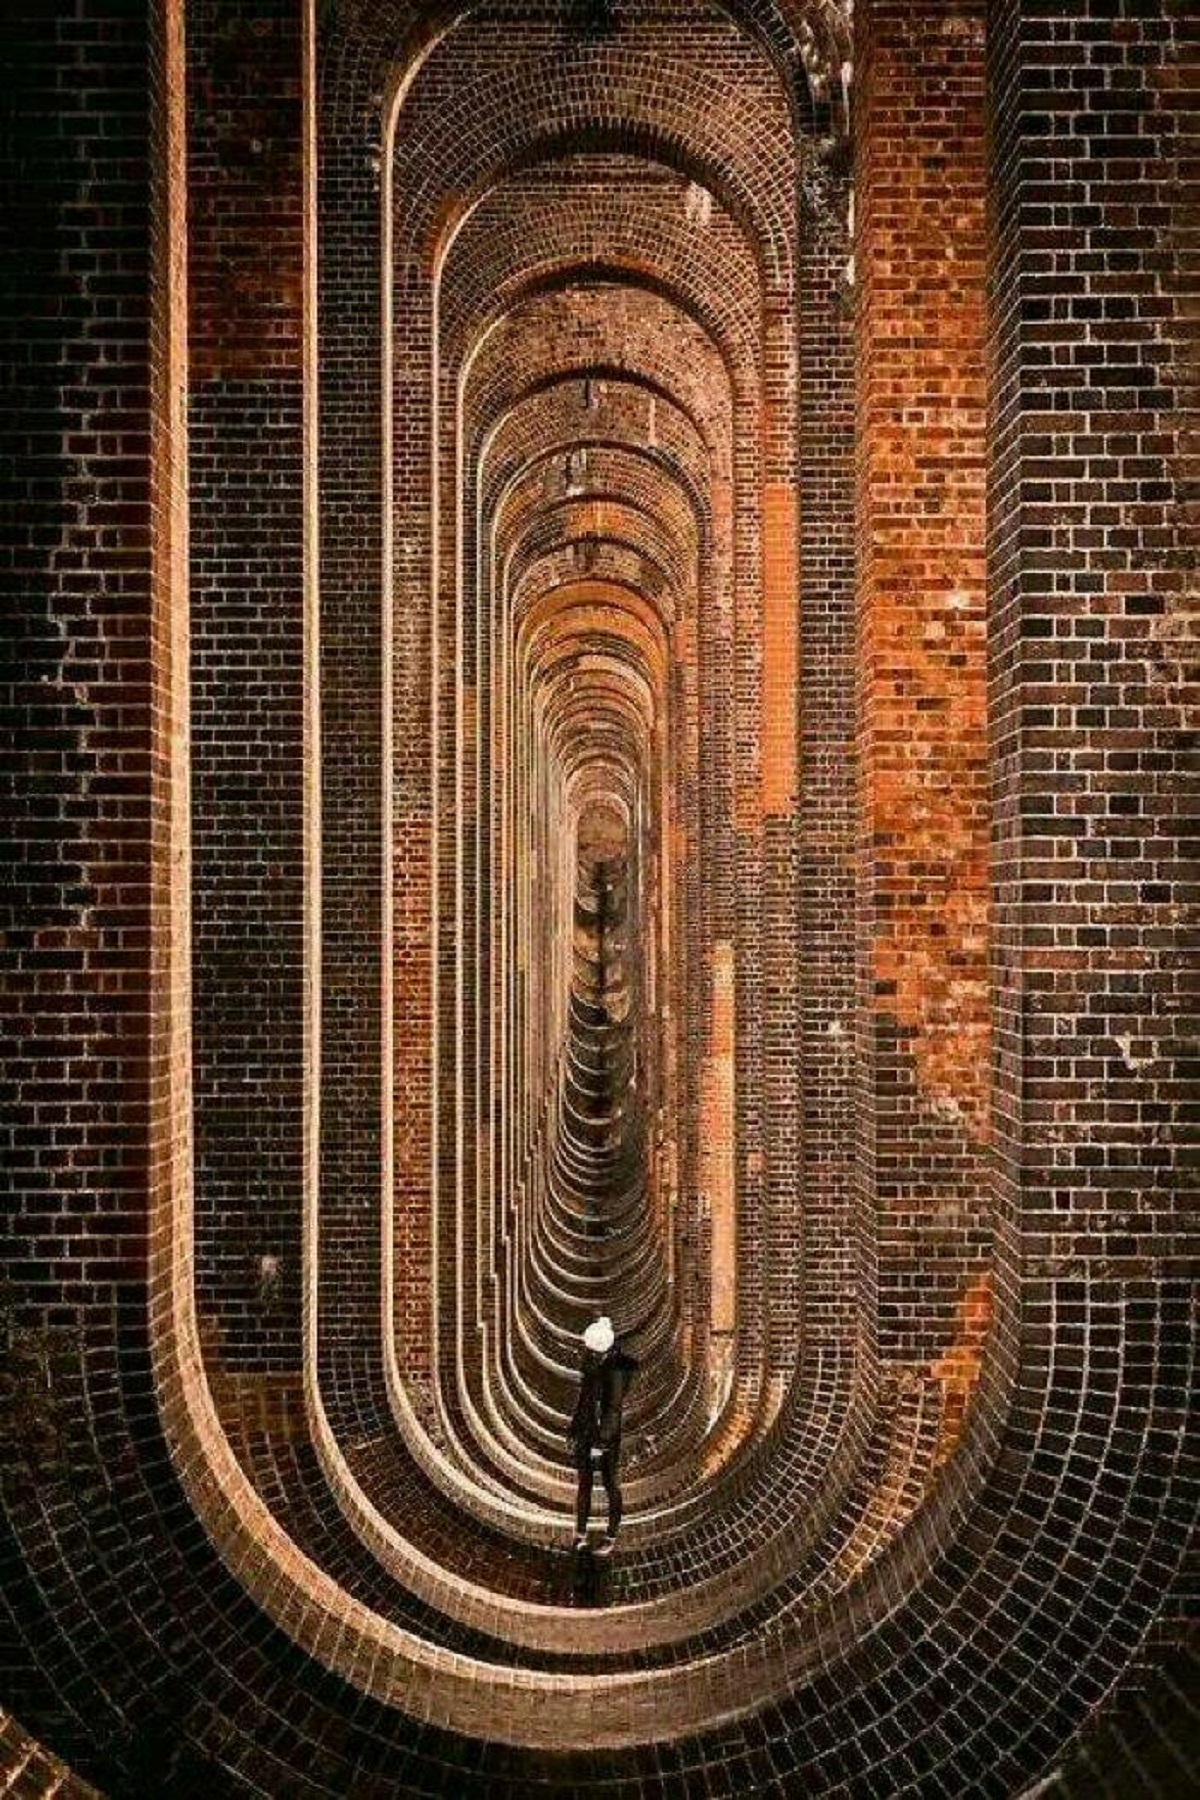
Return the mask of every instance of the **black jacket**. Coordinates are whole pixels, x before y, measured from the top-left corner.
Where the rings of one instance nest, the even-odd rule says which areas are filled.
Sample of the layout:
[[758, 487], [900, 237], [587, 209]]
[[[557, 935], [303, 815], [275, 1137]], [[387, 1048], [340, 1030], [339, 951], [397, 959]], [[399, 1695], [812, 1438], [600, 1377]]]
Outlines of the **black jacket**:
[[601, 1355], [585, 1348], [582, 1366], [580, 1391], [567, 1433], [577, 1450], [589, 1451], [596, 1446], [615, 1450], [620, 1444], [622, 1406], [625, 1392], [638, 1364], [637, 1360], [622, 1349], [618, 1342]]

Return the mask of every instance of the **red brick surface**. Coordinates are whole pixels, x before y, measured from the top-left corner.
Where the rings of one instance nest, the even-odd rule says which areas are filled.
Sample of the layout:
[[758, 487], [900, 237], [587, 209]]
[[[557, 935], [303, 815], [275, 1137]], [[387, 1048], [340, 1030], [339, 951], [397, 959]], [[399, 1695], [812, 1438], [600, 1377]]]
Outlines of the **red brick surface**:
[[859, 10], [857, 73], [858, 452], [860, 903], [864, 910], [865, 1074], [873, 1100], [870, 1151], [878, 1216], [878, 1304], [882, 1348], [907, 1357], [936, 1353], [987, 1254], [989, 1227], [983, 1147], [986, 1133], [989, 1056], [984, 481], [985, 477], [984, 4], [892, 4], [876, 0]]
[[[1188, 1791], [1191, 1312], [1185, 1196], [1189, 551], [1185, 412], [1195, 393], [1182, 196], [1195, 87], [1186, 7], [1003, 1], [799, 0], [509, 0], [460, 8], [346, 0], [16, 0], [4, 157], [17, 254], [3, 284], [4, 462], [19, 498], [0, 545], [18, 632], [0, 675], [5, 846], [1, 1143], [9, 1209], [0, 1286], [0, 1785], [16, 1794], [437, 1796], [940, 1795], [1120, 1800]], [[611, 1561], [569, 1555], [578, 1333], [607, 1310], [643, 1359], [624, 1412], [625, 1525]]]

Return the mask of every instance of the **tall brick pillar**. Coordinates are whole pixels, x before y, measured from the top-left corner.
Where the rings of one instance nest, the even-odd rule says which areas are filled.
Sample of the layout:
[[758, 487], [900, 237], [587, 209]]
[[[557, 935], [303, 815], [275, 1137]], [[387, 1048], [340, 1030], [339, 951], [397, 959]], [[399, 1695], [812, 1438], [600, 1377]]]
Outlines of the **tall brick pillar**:
[[[839, 219], [829, 208], [813, 207], [801, 230], [798, 477], [800, 497], [800, 881], [798, 935], [803, 1017], [800, 1065], [806, 1339], [849, 1348], [858, 1307], [854, 1284], [851, 1176], [854, 973], [855, 786], [854, 701], [854, 371], [851, 321], [837, 294], [847, 254]], [[840, 216], [846, 200], [839, 183], [834, 195]]]
[[945, 1349], [987, 1256], [989, 1236], [983, 1160], [989, 1044], [987, 989], [988, 810], [985, 761], [984, 474], [985, 463], [984, 0], [866, 0], [857, 7], [855, 174], [857, 229], [860, 844], [861, 1196], [875, 1246], [879, 1343], [883, 1356], [921, 1362]]
[[214, 0], [188, 10], [189, 395], [194, 1027], [197, 1287], [215, 1368], [277, 1372], [299, 1368], [303, 1138], [304, 689], [301, 62], [302, 6], [295, 0]]
[[[1129, 1447], [1127, 1508], [1148, 1597], [1168, 1592], [1127, 1681], [1136, 1691], [1156, 1650], [1178, 1648], [1188, 1603], [1168, 1575], [1177, 1550], [1160, 1512], [1161, 1476], [1183, 1442], [1194, 1346], [1187, 1260], [1196, 1212], [1184, 1175], [1191, 921], [1184, 902], [1195, 859], [1192, 777], [1196, 580], [1185, 500], [1198, 471], [1184, 416], [1196, 403], [1195, 212], [1185, 221], [1200, 67], [1194, 9], [1183, 0], [1062, 8], [1037, 0], [995, 0], [990, 21], [992, 431], [989, 470], [990, 701], [995, 808], [996, 1062], [995, 1150], [1002, 1243], [1018, 1230], [1026, 1267], [1021, 1330], [1055, 1444], [1118, 1443]], [[1071, 1792], [1169, 1791], [1121, 1760], [1126, 1724], [1138, 1756], [1165, 1758], [1167, 1746], [1137, 1722], [1138, 1697], [1118, 1687], [1095, 1745], [1105, 1776], [1080, 1751]], [[1146, 1619], [1131, 1607], [1113, 1629], [1114, 1659]]]
[[5, 593], [5, 649], [0, 671], [0, 802], [6, 826], [0, 919], [0, 1039], [5, 1049], [4, 1168], [16, 1203], [5, 1225], [4, 1331], [48, 1321], [56, 1330], [96, 1319], [103, 1333], [140, 1300], [148, 1172], [167, 1152], [154, 1136], [161, 1067], [152, 1065], [150, 1041], [156, 959], [154, 904], [168, 849], [163, 741], [170, 724], [162, 698], [167, 650], [155, 612], [154, 549], [169, 532], [174, 468], [154, 486], [151, 449], [165, 433], [166, 400], [151, 384], [167, 353], [150, 279], [163, 219], [155, 211], [155, 184], [164, 185], [164, 86], [179, 75], [163, 44], [176, 51], [176, 8], [131, 0], [18, 0], [5, 10], [5, 235], [0, 350], [4, 381], [0, 456], [13, 505], [6, 511], [0, 557]]
[[883, 1355], [919, 1362], [945, 1347], [989, 1248], [982, 1162], [988, 1068], [988, 806], [984, 761], [984, 5], [981, 0], [870, 0], [856, 8], [856, 269], [858, 273], [858, 631], [860, 635], [860, 888], [865, 1026], [862, 1165], [878, 1258], [878, 1327]]
[[[0, 665], [0, 797], [5, 849], [0, 884], [0, 1041], [4, 1055], [0, 1327], [4, 1372], [0, 1425], [0, 1579], [5, 1707], [71, 1759], [92, 1749], [84, 1722], [103, 1717], [110, 1744], [125, 1730], [118, 1693], [135, 1703], [163, 1668], [163, 1646], [139, 1666], [136, 1642], [118, 1654], [89, 1653], [101, 1608], [116, 1588], [89, 1549], [84, 1570], [70, 1566], [71, 1547], [96, 1539], [114, 1559], [133, 1520], [151, 1516], [139, 1456], [160, 1451], [146, 1331], [147, 1232], [154, 1201], [188, 1154], [176, 1094], [188, 1073], [166, 1009], [187, 999], [167, 898], [180, 841], [174, 660], [185, 625], [181, 295], [168, 278], [183, 234], [178, 97], [182, 88], [181, 8], [171, 0], [15, 0], [3, 10], [5, 73], [0, 137], [5, 235], [0, 279], [0, 462], [11, 501], [0, 528], [5, 650]], [[154, 1610], [144, 1591], [119, 1609], [140, 1624]], [[144, 1535], [129, 1565], [141, 1579], [150, 1563]], [[35, 1760], [15, 1780], [37, 1781]]]

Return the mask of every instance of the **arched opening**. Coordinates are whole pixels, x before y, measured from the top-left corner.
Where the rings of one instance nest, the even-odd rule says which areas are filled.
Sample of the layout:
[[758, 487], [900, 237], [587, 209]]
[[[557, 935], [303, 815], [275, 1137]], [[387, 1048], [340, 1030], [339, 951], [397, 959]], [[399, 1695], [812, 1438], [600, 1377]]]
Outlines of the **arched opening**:
[[[107, 1792], [519, 1796], [846, 1792], [1092, 1795], [1130, 1771], [1158, 1792], [1184, 1767], [1169, 1719], [1180, 1604], [1193, 1486], [1180, 1447], [1193, 1358], [1175, 1165], [1185, 540], [1178, 505], [1186, 392], [1182, 238], [1172, 236], [1186, 140], [1181, 13], [1168, 2], [1056, 21], [1018, 0], [810, 0], [472, 0], [463, 4], [42, 0], [14, 15], [43, 129], [15, 146], [24, 256], [13, 377], [28, 655], [3, 695], [22, 728], [14, 894], [31, 916], [5, 929], [4, 1141], [22, 1178], [0, 1286], [0, 1568], [18, 1718]], [[605, 1312], [641, 1357], [625, 1409], [625, 1522], [607, 1560], [571, 1544], [576, 1468], [565, 1442], [587, 1320]], [[0, 1715], [0, 1775], [65, 1788], [72, 1778]]]

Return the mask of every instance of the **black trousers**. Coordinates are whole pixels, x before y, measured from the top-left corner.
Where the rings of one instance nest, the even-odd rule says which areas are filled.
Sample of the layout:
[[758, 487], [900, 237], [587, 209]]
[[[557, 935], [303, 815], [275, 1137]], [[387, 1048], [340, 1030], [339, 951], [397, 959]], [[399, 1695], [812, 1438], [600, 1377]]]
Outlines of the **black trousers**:
[[579, 1536], [585, 1536], [591, 1510], [595, 1473], [598, 1467], [606, 1492], [608, 1504], [608, 1535], [615, 1536], [620, 1526], [622, 1514], [622, 1497], [619, 1482], [619, 1463], [620, 1445], [603, 1447], [600, 1457], [594, 1459], [588, 1449], [581, 1447], [576, 1454], [578, 1481], [576, 1516], [576, 1529]]

